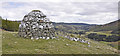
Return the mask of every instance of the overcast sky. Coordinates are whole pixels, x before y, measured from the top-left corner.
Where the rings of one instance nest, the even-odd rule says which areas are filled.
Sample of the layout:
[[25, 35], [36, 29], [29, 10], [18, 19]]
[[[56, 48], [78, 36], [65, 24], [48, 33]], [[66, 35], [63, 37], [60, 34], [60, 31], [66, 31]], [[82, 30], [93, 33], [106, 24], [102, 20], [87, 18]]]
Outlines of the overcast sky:
[[60, 1], [54, 2], [14, 2], [10, 1], [8, 2], [0, 2], [0, 4], [3, 4], [1, 5], [0, 6], [0, 13], [1, 11], [0, 16], [1, 16], [5, 19], [7, 18], [9, 20], [22, 20], [24, 16], [25, 15], [29, 13], [30, 11], [35, 10], [41, 10], [51, 21], [56, 22], [60, 22], [75, 23], [81, 23], [96, 24], [104, 24], [117, 20], [118, 18], [117, 11], [118, 13], [117, 9], [118, 11], [118, 2], [68, 2], [70, 1], [66, 2], [58, 2]]

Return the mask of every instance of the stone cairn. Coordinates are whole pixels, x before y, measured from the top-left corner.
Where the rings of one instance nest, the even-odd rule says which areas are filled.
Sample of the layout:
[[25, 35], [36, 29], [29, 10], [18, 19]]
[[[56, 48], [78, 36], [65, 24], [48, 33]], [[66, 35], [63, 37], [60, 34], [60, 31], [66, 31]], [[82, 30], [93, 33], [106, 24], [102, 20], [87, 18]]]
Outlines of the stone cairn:
[[26, 15], [24, 17], [20, 25], [19, 26], [19, 32], [18, 33], [20, 37], [28, 38], [35, 39], [52, 39], [56, 38], [55, 35], [55, 31], [54, 26], [53, 26], [51, 21], [47, 18], [46, 19], [46, 15], [45, 15], [39, 10], [34, 10], [32, 11]]

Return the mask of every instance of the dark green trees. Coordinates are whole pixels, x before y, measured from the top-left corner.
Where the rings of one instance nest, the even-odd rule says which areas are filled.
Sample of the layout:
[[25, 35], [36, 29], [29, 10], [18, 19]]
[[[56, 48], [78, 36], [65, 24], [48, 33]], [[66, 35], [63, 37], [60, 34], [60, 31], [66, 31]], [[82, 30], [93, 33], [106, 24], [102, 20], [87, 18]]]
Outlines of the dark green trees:
[[98, 33], [90, 33], [89, 35], [88, 33], [88, 38], [98, 41], [102, 41], [111, 42], [119, 41], [120, 40], [120, 36], [114, 35], [109, 36], [97, 34]]
[[16, 21], [10, 21], [6, 19], [7, 20], [2, 19], [2, 27], [1, 28], [5, 30], [12, 31], [18, 31], [18, 28], [20, 23]]

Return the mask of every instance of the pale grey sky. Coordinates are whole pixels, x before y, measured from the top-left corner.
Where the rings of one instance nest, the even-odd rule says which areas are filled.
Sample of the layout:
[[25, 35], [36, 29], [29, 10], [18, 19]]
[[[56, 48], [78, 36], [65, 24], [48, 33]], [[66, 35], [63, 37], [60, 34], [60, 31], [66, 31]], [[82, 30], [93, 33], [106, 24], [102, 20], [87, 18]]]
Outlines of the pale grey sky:
[[[61, 0], [64, 1], [65, 2], [60, 2], [62, 1], [60, 0], [53, 1], [51, 2], [43, 2], [45, 1], [37, 2], [24, 2], [26, 1], [17, 2], [21, 0], [19, 0], [15, 2], [9, 1], [5, 0], [7, 1], [1, 2], [0, 3], [1, 4], [3, 5], [0, 5], [0, 13], [1, 11], [0, 16], [4, 17], [2, 18], [7, 18], [9, 20], [22, 20], [24, 16], [25, 15], [29, 13], [30, 11], [34, 10], [38, 9], [36, 10], [41, 10], [51, 21], [56, 22], [60, 22], [75, 23], [82, 23], [97, 24], [103, 24], [108, 23], [114, 21], [118, 19], [117, 17], [118, 17], [117, 13], [118, 7], [118, 2], [116, 2], [117, 0], [115, 1], [111, 0], [111, 2], [106, 2], [106, 1], [104, 2], [100, 0], [96, 0], [96, 2], [79, 2], [73, 1], [72, 3], [72, 0], [68, 1], [66, 0], [66, 3], [64, 0]], [[29, 0], [31, 1], [33, 0]], [[48, 0], [44, 0], [46, 1]], [[94, 0], [90, 0], [92, 1]]]

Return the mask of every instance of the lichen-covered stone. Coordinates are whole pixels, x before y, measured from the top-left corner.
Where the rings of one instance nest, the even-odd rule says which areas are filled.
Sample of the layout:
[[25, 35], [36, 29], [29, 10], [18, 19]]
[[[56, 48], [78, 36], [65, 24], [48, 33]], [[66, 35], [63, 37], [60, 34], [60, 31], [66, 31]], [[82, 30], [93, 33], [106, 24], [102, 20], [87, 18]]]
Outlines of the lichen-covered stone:
[[55, 38], [55, 33], [54, 26], [53, 26], [51, 21], [47, 18], [46, 19], [46, 15], [44, 15], [41, 11], [37, 10], [34, 10], [32, 11], [26, 15], [24, 17], [20, 25], [19, 26], [19, 33], [18, 33], [20, 37], [22, 37], [34, 39], [34, 38], [37, 39], [42, 39], [40, 38], [45, 39], [51, 39]]

